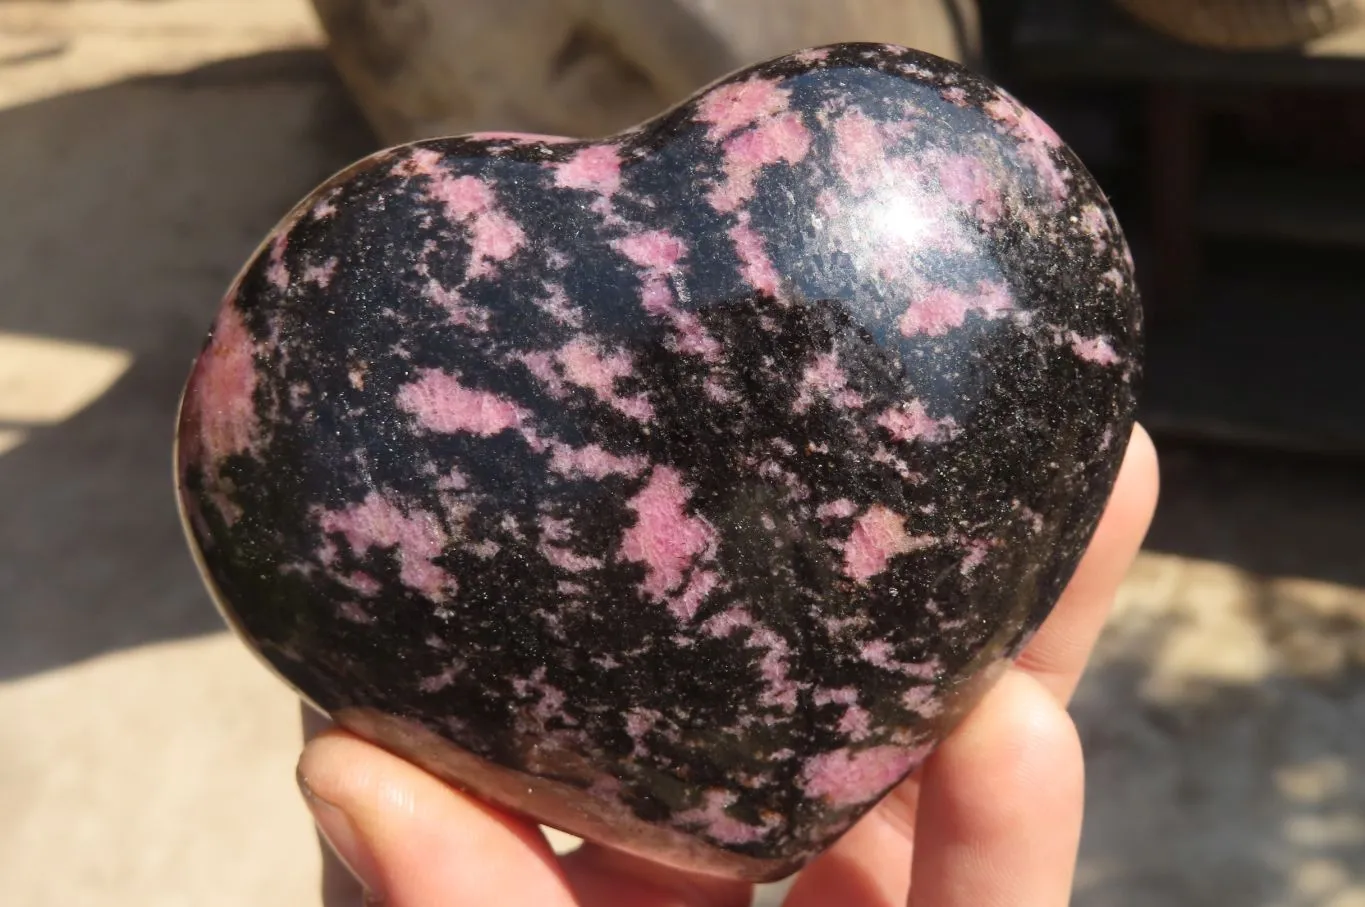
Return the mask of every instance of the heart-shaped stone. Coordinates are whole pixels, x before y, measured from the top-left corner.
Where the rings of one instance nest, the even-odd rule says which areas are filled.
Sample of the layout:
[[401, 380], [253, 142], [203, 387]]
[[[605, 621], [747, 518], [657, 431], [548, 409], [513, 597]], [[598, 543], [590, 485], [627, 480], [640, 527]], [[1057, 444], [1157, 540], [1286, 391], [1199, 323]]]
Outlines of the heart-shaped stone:
[[896, 47], [840, 44], [743, 70], [640, 128], [600, 142], [492, 135], [425, 141], [375, 154], [333, 178], [287, 215], [231, 287], [185, 392], [178, 435], [178, 489], [192, 544], [224, 615], [281, 676], [338, 722], [497, 804], [590, 838], [692, 869], [757, 880], [786, 875], [821, 850], [922, 761], [1048, 613], [1092, 533], [1117, 472], [1132, 420], [1141, 316], [1126, 247], [1101, 191], [1049, 128], [1005, 93], [956, 65]]

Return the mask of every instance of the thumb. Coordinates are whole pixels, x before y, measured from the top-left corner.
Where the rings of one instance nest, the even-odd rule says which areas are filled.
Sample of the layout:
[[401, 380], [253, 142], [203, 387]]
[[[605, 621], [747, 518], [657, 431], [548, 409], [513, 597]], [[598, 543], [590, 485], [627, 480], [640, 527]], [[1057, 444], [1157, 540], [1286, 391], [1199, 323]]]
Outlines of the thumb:
[[298, 782], [322, 836], [366, 889], [370, 902], [400, 907], [434, 907], [457, 903], [469, 907], [504, 907], [509, 901], [567, 907], [572, 904], [551, 848], [534, 824], [504, 814], [468, 797], [406, 761], [341, 730], [329, 730], [307, 744], [298, 764]]

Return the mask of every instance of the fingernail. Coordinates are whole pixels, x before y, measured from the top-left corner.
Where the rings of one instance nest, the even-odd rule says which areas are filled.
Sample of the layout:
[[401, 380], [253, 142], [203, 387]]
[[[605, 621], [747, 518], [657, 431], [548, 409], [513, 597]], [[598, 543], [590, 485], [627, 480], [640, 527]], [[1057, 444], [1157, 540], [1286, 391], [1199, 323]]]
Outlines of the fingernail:
[[354, 823], [342, 809], [317, 795], [300, 773], [297, 777], [299, 787], [319, 831], [339, 860], [366, 889], [365, 906], [382, 904], [384, 898], [377, 864], [365, 847]]

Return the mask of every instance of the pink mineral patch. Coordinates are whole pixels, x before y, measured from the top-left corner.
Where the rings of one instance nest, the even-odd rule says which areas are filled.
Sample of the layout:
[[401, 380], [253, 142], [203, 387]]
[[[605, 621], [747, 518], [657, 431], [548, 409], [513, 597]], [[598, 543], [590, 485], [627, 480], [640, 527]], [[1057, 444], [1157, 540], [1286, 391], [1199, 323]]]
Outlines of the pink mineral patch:
[[426, 298], [449, 313], [449, 322], [454, 325], [469, 327], [480, 332], [487, 330], [489, 314], [487, 310], [467, 302], [458, 291], [445, 287], [433, 279], [428, 281], [423, 293]]
[[595, 558], [581, 555], [566, 546], [572, 539], [572, 528], [569, 522], [542, 515], [540, 519], [541, 536], [537, 551], [554, 567], [573, 573], [602, 567], [602, 560]]
[[634, 375], [634, 369], [629, 355], [623, 352], [605, 353], [589, 340], [580, 339], [568, 342], [554, 356], [562, 369], [565, 379], [578, 386], [589, 390], [601, 400], [624, 414], [641, 421], [649, 421], [653, 416], [653, 410], [646, 396], [642, 394], [628, 397], [618, 394], [615, 389], [616, 380]]
[[481, 214], [475, 218], [470, 226], [470, 240], [471, 244], [470, 261], [466, 273], [467, 279], [486, 276], [494, 272], [494, 263], [504, 261], [516, 253], [525, 244], [525, 234], [517, 223], [503, 212], [494, 210]]
[[1081, 226], [1092, 238], [1096, 251], [1102, 251], [1107, 244], [1110, 234], [1110, 229], [1108, 221], [1104, 214], [1098, 206], [1092, 204], [1084, 206], [1081, 213]]
[[694, 573], [682, 593], [670, 599], [668, 603], [669, 610], [679, 621], [690, 622], [694, 617], [707, 596], [719, 585], [720, 575], [711, 570], [697, 569]]
[[287, 232], [281, 232], [271, 241], [266, 274], [267, 280], [278, 290], [283, 291], [287, 289], [291, 279], [290, 274], [284, 260], [289, 238]]
[[471, 249], [466, 271], [466, 280], [493, 274], [495, 264], [511, 257], [525, 245], [525, 235], [519, 224], [496, 206], [496, 197], [492, 186], [484, 180], [470, 175], [454, 177], [442, 164], [440, 155], [428, 149], [418, 149], [396, 168], [400, 174], [427, 177], [427, 196], [442, 206], [447, 217], [466, 226]]
[[923, 403], [917, 399], [901, 406], [888, 409], [879, 416], [877, 424], [888, 431], [895, 440], [902, 442], [914, 442], [921, 441], [935, 443], [951, 440], [961, 431], [954, 418], [935, 419], [928, 415]]
[[565, 162], [554, 166], [556, 187], [594, 191], [608, 197], [619, 190], [621, 181], [621, 161], [618, 150], [614, 145], [589, 145], [576, 152]]
[[911, 536], [905, 529], [906, 518], [880, 504], [875, 504], [856, 520], [852, 532], [844, 546], [845, 573], [860, 585], [866, 585], [870, 578], [883, 572], [893, 557], [933, 545], [934, 539], [929, 536]]
[[677, 826], [699, 828], [703, 835], [721, 844], [734, 845], [752, 843], [768, 836], [777, 823], [777, 819], [767, 819], [762, 826], [749, 825], [728, 815], [726, 809], [734, 803], [737, 798], [733, 792], [717, 789], [707, 790], [704, 806], [681, 812], [674, 817], [673, 821]]
[[613, 196], [598, 194], [588, 206], [588, 210], [595, 214], [602, 219], [603, 226], [613, 228], [631, 229], [631, 223], [621, 216], [617, 211], [613, 202]]
[[946, 101], [960, 107], [966, 107], [970, 104], [966, 91], [959, 86], [952, 86], [941, 90], [940, 94]]
[[362, 556], [374, 548], [393, 549], [400, 567], [400, 579], [404, 584], [434, 600], [440, 600], [455, 589], [455, 579], [431, 562], [441, 555], [448, 537], [435, 515], [418, 508], [413, 508], [406, 512], [377, 492], [372, 491], [363, 502], [339, 511], [328, 510], [320, 512], [318, 524], [323, 533], [342, 533], [353, 552]]
[[[657, 710], [645, 708], [634, 707], [625, 716], [626, 734], [631, 737], [633, 744], [633, 754], [638, 757], [647, 756], [649, 751], [645, 743], [645, 737], [656, 727], [663, 717]], [[611, 666], [615, 666], [614, 659]]]
[[554, 567], [571, 572], [580, 572], [601, 567], [603, 563], [600, 559], [579, 554], [567, 548], [548, 544], [542, 544], [539, 549], [542, 556]]
[[1063, 143], [1057, 133], [1039, 117], [1008, 94], [1002, 91], [998, 97], [988, 102], [985, 106], [986, 114], [1002, 125], [1017, 138], [1055, 148], [1062, 147]]
[[501, 549], [500, 545], [494, 541], [486, 539], [467, 546], [467, 550], [474, 554], [482, 559], [489, 559], [497, 555]]
[[752, 197], [756, 179], [763, 167], [784, 162], [791, 165], [801, 162], [809, 150], [811, 137], [800, 116], [794, 113], [783, 115], [726, 140], [722, 150], [722, 180], [708, 195], [709, 201], [718, 212], [726, 213], [738, 210]]
[[667, 281], [656, 271], [652, 269], [646, 272], [641, 285], [641, 306], [648, 314], [665, 317], [671, 322], [676, 334], [673, 350], [683, 354], [697, 356], [712, 364], [720, 360], [723, 350], [720, 344], [710, 334], [695, 314], [676, 307], [674, 294]]
[[846, 709], [838, 726], [839, 731], [853, 741], [860, 741], [870, 734], [871, 716], [867, 710], [856, 704], [850, 704]]
[[726, 84], [704, 95], [699, 101], [696, 119], [708, 125], [708, 139], [719, 141], [737, 130], [787, 111], [790, 92], [779, 87], [778, 81], [759, 78], [753, 78], [744, 82]]
[[900, 661], [892, 657], [893, 649], [890, 643], [881, 639], [863, 641], [859, 648], [859, 657], [878, 668], [925, 680], [936, 680], [942, 672], [942, 666], [936, 658], [919, 664]]
[[986, 560], [994, 546], [990, 539], [970, 539], [963, 543], [965, 554], [960, 567], [962, 575], [970, 575]]
[[753, 626], [752, 618], [744, 609], [737, 607], [731, 607], [725, 611], [715, 615], [703, 623], [701, 630], [712, 637], [723, 638], [742, 628]]
[[350, 574], [338, 576], [338, 581], [363, 596], [372, 597], [378, 594], [382, 588], [381, 584], [372, 576], [362, 571], [358, 571]]
[[836, 807], [850, 807], [860, 805], [877, 798], [897, 783], [927, 757], [930, 747], [926, 746], [912, 748], [890, 745], [883, 745], [861, 750], [846, 748], [815, 756], [806, 762], [801, 779], [802, 790], [809, 796], [823, 798]]
[[721, 358], [722, 348], [719, 342], [714, 339], [694, 313], [673, 309], [667, 313], [677, 333], [677, 351], [684, 354], [697, 356], [710, 363], [718, 362]]
[[548, 315], [560, 323], [576, 329], [581, 328], [583, 319], [583, 312], [569, 301], [564, 287], [560, 284], [547, 282], [543, 285], [547, 295], [543, 298], [536, 300], [537, 306]]
[[821, 505], [817, 508], [816, 513], [817, 518], [823, 521], [834, 519], [844, 519], [852, 516], [856, 511], [856, 505], [848, 499], [842, 498]]
[[645, 565], [646, 578], [641, 589], [650, 597], [660, 599], [680, 585], [687, 569], [714, 542], [714, 531], [706, 520], [686, 513], [690, 492], [682, 483], [680, 474], [670, 466], [656, 466], [644, 487], [627, 504], [636, 515], [636, 523], [623, 534], [620, 557]]
[[729, 404], [733, 402], [734, 396], [715, 375], [708, 375], [703, 381], [703, 389], [708, 398], [714, 402], [722, 404]]
[[[429, 148], [420, 147], [412, 149], [410, 153], [395, 164], [391, 170], [394, 175], [406, 177], [434, 175], [440, 171], [442, 158], [441, 154]], [[382, 153], [377, 157], [384, 159], [389, 157], [388, 153]]]
[[569, 521], [546, 515], [541, 515], [538, 522], [542, 537], [551, 541], [565, 541], [572, 537], [572, 526]]
[[662, 230], [654, 230], [632, 234], [612, 241], [611, 246], [638, 267], [661, 274], [673, 270], [687, 252], [687, 246], [682, 240]]
[[335, 275], [339, 263], [337, 257], [332, 257], [317, 265], [311, 264], [305, 268], [302, 278], [304, 282], [311, 283], [325, 290]]
[[436, 483], [436, 488], [440, 490], [453, 491], [461, 491], [466, 489], [469, 484], [467, 477], [456, 467], [452, 467], [447, 473], [439, 478]]
[[814, 703], [818, 706], [834, 703], [844, 705], [850, 705], [856, 703], [858, 699], [858, 690], [854, 687], [844, 687], [835, 689], [823, 689], [816, 691], [813, 697]]
[[933, 686], [929, 685], [915, 686], [902, 696], [901, 702], [907, 710], [917, 713], [923, 718], [930, 719], [941, 713], [943, 706]]
[[792, 407], [798, 413], [806, 412], [817, 397], [827, 399], [837, 407], [849, 409], [860, 409], [864, 403], [862, 396], [847, 388], [847, 376], [839, 364], [837, 355], [831, 352], [817, 354], [804, 370], [800, 385], [800, 392]]
[[920, 473], [911, 470], [908, 464], [884, 445], [879, 444], [871, 457], [873, 461], [891, 466], [904, 480], [913, 484], [922, 484], [926, 478]]
[[518, 696], [536, 700], [530, 712], [542, 726], [553, 718], [565, 718], [563, 709], [566, 699], [565, 693], [545, 680], [546, 670], [542, 667], [536, 669], [529, 678], [517, 678], [512, 680], [512, 685]]
[[1000, 97], [987, 103], [985, 109], [988, 115], [1002, 125], [1011, 134], [1021, 140], [1020, 154], [1029, 162], [1056, 202], [1061, 202], [1066, 198], [1068, 190], [1068, 176], [1052, 158], [1052, 152], [1064, 147], [1060, 137], [1037, 115], [1020, 104], [1012, 97], [1002, 92]]
[[785, 640], [770, 629], [760, 625], [752, 628], [747, 645], [766, 649], [760, 661], [760, 673], [767, 687], [760, 696], [760, 704], [767, 707], [779, 707], [789, 712], [795, 709], [798, 699], [798, 684], [788, 677], [788, 663], [789, 647]]
[[1121, 360], [1106, 337], [1101, 336], [1093, 338], [1084, 337], [1072, 331], [1068, 337], [1071, 349], [1075, 355], [1084, 360], [1099, 365], [1106, 366], [1118, 364]]
[[523, 364], [532, 375], [544, 385], [550, 396], [557, 399], [563, 397], [567, 392], [567, 388], [563, 379], [556, 370], [553, 355], [544, 351], [527, 351], [514, 354], [511, 358]]
[[218, 314], [212, 333], [212, 338], [196, 367], [191, 395], [199, 419], [198, 432], [203, 456], [207, 464], [218, 464], [224, 457], [248, 451], [252, 446], [260, 428], [253, 398], [257, 385], [255, 366], [256, 346], [236, 306], [226, 301]]
[[665, 280], [654, 276], [649, 276], [643, 281], [641, 289], [641, 298], [642, 308], [651, 315], [669, 315], [676, 311], [674, 307], [675, 298], [673, 292]]
[[579, 478], [602, 479], [610, 475], [636, 476], [642, 473], [648, 462], [644, 457], [636, 455], [620, 456], [613, 454], [596, 444], [590, 444], [579, 449], [566, 444], [557, 443], [552, 445], [549, 467], [553, 472], [566, 477]]
[[514, 403], [492, 393], [465, 387], [455, 375], [432, 369], [420, 369], [417, 380], [400, 387], [396, 398], [397, 408], [414, 416], [421, 427], [432, 432], [452, 434], [465, 433], [489, 437], [508, 429], [520, 427], [527, 414]]
[[338, 607], [338, 613], [344, 619], [354, 623], [365, 625], [374, 623], [375, 618], [367, 612], [357, 603], [350, 601], [344, 601]]
[[424, 173], [429, 179], [429, 194], [432, 199], [441, 203], [448, 217], [457, 221], [464, 222], [495, 209], [496, 197], [490, 183], [472, 175], [454, 176], [438, 164]]
[[1069, 175], [1064, 172], [1053, 158], [1048, 146], [1035, 143], [1024, 143], [1020, 149], [1021, 156], [1030, 164], [1055, 204], [1061, 204], [1067, 199], [1069, 192]]
[[614, 382], [618, 379], [633, 376], [633, 367], [628, 354], [619, 352], [606, 354], [590, 341], [580, 339], [569, 342], [557, 352], [556, 358], [562, 367], [566, 378], [574, 384], [591, 390], [602, 398], [614, 397]]
[[951, 155], [939, 162], [937, 171], [940, 187], [949, 200], [968, 209], [985, 224], [994, 224], [1004, 214], [1004, 201], [998, 180], [983, 160], [975, 155]]
[[768, 255], [763, 238], [751, 227], [747, 211], [741, 215], [737, 224], [729, 229], [728, 234], [735, 247], [740, 263], [740, 273], [744, 280], [756, 291], [772, 296], [778, 295], [779, 277]]
[[434, 693], [451, 685], [460, 673], [462, 666], [453, 665], [447, 667], [439, 674], [426, 677], [419, 682], [419, 690], [426, 693]]
[[973, 294], [966, 294], [949, 288], [935, 287], [914, 300], [899, 320], [898, 327], [903, 336], [910, 337], [919, 335], [940, 336], [963, 325], [969, 313], [977, 313], [980, 317], [990, 320], [1002, 318], [1014, 309], [1013, 300], [1006, 286], [997, 282], [981, 281]]
[[836, 170], [854, 194], [863, 194], [883, 184], [889, 167], [886, 140], [877, 122], [858, 109], [853, 108], [840, 116], [833, 124], [834, 142], [833, 159]]

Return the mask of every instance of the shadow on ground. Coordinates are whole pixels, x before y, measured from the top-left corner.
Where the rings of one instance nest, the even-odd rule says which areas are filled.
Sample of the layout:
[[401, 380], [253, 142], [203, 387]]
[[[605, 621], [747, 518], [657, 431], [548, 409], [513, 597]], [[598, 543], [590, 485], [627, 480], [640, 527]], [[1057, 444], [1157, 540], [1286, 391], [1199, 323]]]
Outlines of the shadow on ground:
[[[0, 681], [52, 668], [114, 649], [219, 630], [222, 625], [206, 598], [181, 539], [171, 488], [171, 435], [178, 392], [224, 289], [261, 237], [295, 201], [328, 175], [375, 146], [320, 51], [273, 52], [209, 65], [182, 75], [137, 79], [0, 112], [0, 208], [11, 214], [0, 222], [0, 334], [52, 339], [127, 351], [133, 363], [108, 392], [68, 420], [52, 425], [0, 423], [23, 442], [0, 457]], [[30, 376], [40, 394], [46, 378]]]
[[[1187, 676], [1174, 683], [1160, 683], [1161, 663], [1188, 641], [1176, 640], [1183, 618], [1167, 616], [1143, 639], [1129, 637], [1091, 671], [1074, 707], [1087, 755], [1087, 816], [1075, 901], [1076, 907], [1143, 907], [1154, 904], [1206, 907], [1257, 905], [1280, 907], [1339, 907], [1365, 902], [1365, 620], [1357, 624], [1354, 656], [1329, 674], [1284, 661], [1266, 675], [1239, 679]], [[1306, 622], [1321, 649], [1341, 648], [1331, 622], [1316, 622], [1289, 602], [1261, 600], [1247, 619], [1269, 629], [1268, 640], [1274, 646], [1276, 624]], [[1203, 644], [1217, 646], [1220, 641], [1211, 634]]]
[[1143, 559], [1132, 574], [1073, 708], [1087, 752], [1087, 821], [1076, 907], [1134, 907], [1157, 903], [1212, 907], [1234, 904], [1286, 907], [1342, 907], [1365, 903], [1365, 557], [1365, 471], [1358, 460], [1164, 443], [1158, 439], [1163, 465], [1162, 499]]

